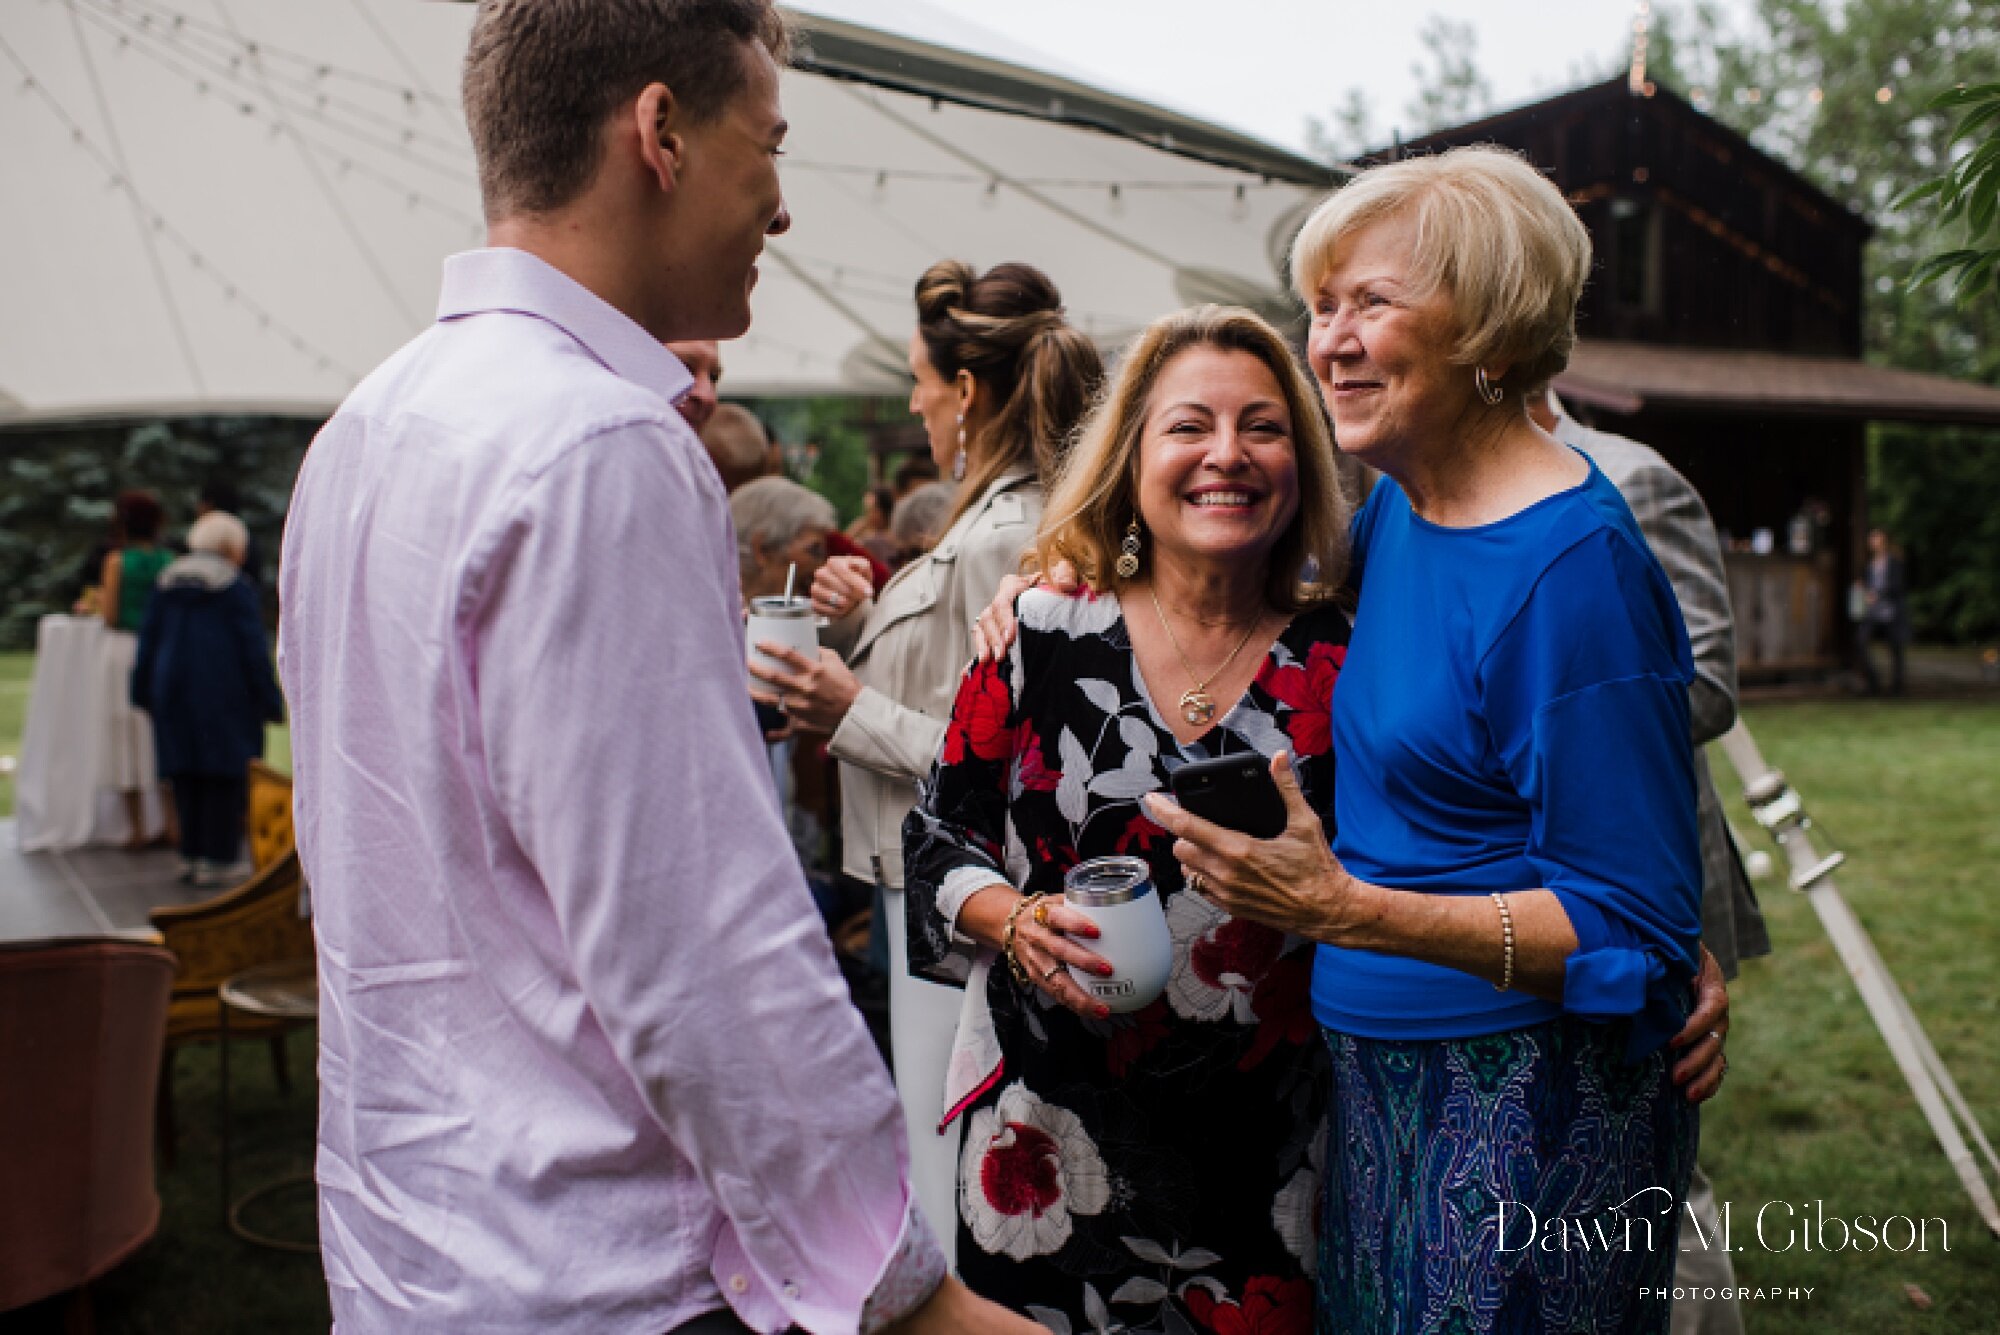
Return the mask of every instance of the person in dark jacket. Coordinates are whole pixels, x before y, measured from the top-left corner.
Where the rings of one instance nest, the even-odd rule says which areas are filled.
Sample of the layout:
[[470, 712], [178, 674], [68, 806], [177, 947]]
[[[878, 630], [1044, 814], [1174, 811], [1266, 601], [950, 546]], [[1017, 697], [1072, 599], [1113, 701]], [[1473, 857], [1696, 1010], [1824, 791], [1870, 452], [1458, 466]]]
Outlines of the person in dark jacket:
[[244, 828], [248, 762], [263, 755], [264, 723], [283, 720], [283, 702], [270, 661], [254, 590], [239, 572], [248, 536], [242, 521], [224, 511], [210, 511], [189, 532], [189, 554], [174, 561], [161, 574], [141, 631], [132, 681], [132, 700], [152, 716], [160, 772], [171, 781], [178, 812], [185, 877], [199, 884], [224, 884], [244, 874], [239, 862]]

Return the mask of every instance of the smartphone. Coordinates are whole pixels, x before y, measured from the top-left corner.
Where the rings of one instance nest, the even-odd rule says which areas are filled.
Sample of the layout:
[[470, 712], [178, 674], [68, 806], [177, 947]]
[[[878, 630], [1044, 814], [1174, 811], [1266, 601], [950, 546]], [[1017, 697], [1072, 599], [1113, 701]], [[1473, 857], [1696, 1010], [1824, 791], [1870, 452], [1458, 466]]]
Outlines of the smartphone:
[[757, 699], [752, 697], [759, 728], [765, 734], [781, 730], [788, 724], [789, 720], [783, 709], [776, 704]]
[[1192, 762], [1174, 771], [1168, 778], [1173, 798], [1186, 810], [1213, 823], [1261, 839], [1272, 838], [1284, 830], [1287, 820], [1286, 806], [1269, 771], [1269, 761], [1255, 752]]

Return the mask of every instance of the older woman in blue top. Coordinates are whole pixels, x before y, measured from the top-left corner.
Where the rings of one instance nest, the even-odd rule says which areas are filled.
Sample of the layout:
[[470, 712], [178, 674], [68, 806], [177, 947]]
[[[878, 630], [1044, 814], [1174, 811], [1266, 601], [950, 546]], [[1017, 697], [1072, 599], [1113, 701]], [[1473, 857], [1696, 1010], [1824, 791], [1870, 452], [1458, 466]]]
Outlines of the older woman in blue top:
[[1387, 474], [1355, 519], [1353, 549], [1360, 604], [1333, 711], [1337, 833], [1330, 853], [1281, 756], [1273, 765], [1294, 817], [1285, 836], [1258, 844], [1158, 804], [1184, 865], [1222, 909], [1318, 939], [1312, 1001], [1334, 1059], [1318, 1301], [1321, 1331], [1666, 1331], [1678, 1222], [1697, 1136], [1696, 1110], [1674, 1087], [1666, 1045], [1685, 1020], [1698, 959], [1700, 872], [1686, 695], [1692, 660], [1674, 594], [1618, 493], [1586, 458], [1538, 430], [1521, 398], [1565, 367], [1591, 255], [1587, 234], [1559, 193], [1521, 158], [1493, 149], [1468, 149], [1371, 168], [1321, 206], [1294, 243], [1293, 280], [1313, 312], [1307, 351], [1344, 451]]

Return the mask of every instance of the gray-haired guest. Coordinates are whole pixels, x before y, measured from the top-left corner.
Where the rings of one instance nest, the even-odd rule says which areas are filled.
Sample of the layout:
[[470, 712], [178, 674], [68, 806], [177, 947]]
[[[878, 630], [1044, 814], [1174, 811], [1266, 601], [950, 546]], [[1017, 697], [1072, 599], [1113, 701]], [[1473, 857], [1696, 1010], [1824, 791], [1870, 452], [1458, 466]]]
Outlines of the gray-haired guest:
[[794, 593], [802, 598], [810, 590], [812, 579], [827, 556], [826, 537], [837, 525], [837, 511], [824, 497], [789, 479], [767, 476], [745, 484], [730, 495], [730, 510], [737, 537], [742, 591], [744, 599], [783, 594], [790, 569], [795, 566]]
[[892, 566], [898, 568], [931, 549], [943, 535], [956, 500], [956, 487], [953, 483], [938, 481], [921, 485], [895, 505], [888, 528], [888, 536], [893, 546]]
[[141, 629], [131, 684], [132, 702], [151, 716], [160, 773], [171, 782], [179, 819], [181, 853], [187, 864], [184, 876], [201, 884], [223, 883], [240, 875], [248, 763], [264, 754], [264, 723], [282, 721], [285, 706], [273, 672], [255, 591], [239, 572], [249, 538], [243, 522], [227, 512], [210, 511], [199, 518], [188, 534], [189, 553], [171, 562], [160, 575]]

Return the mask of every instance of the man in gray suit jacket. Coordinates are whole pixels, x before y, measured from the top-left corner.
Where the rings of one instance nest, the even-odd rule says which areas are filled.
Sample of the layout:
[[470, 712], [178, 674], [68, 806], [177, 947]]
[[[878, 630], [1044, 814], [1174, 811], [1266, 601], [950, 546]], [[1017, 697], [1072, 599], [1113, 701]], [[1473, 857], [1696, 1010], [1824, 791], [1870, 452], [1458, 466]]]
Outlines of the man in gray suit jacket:
[[[1671, 583], [1682, 611], [1697, 672], [1689, 690], [1703, 864], [1703, 941], [1729, 979], [1737, 976], [1739, 960], [1770, 953], [1762, 915], [1733, 843], [1702, 747], [1731, 728], [1736, 716], [1736, 670], [1732, 616], [1721, 549], [1707, 509], [1693, 486], [1655, 451], [1637, 441], [1580, 425], [1565, 412], [1552, 390], [1528, 398], [1529, 413], [1542, 428], [1589, 457], [1622, 494]], [[1690, 1186], [1688, 1203], [1694, 1226], [1683, 1223], [1675, 1284], [1682, 1289], [1723, 1293], [1734, 1289], [1734, 1275], [1728, 1252], [1720, 1250], [1720, 1226], [1712, 1186], [1697, 1165]], [[1679, 1300], [1673, 1307], [1672, 1335], [1742, 1335], [1742, 1321], [1734, 1298]]]

